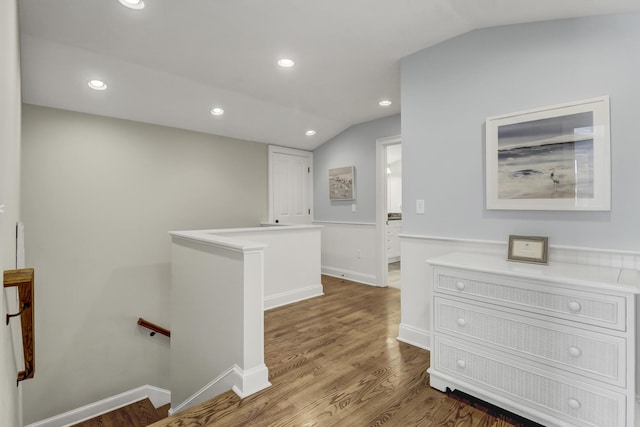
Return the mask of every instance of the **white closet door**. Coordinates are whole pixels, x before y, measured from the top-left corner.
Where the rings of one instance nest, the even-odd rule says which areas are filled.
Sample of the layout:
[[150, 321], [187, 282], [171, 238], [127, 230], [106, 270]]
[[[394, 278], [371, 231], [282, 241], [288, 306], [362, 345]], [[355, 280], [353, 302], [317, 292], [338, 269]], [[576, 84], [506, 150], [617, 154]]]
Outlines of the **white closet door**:
[[312, 153], [299, 150], [288, 149], [280, 147], [269, 146], [269, 176], [270, 182], [269, 219], [271, 223], [286, 224], [310, 224], [312, 220], [312, 176], [311, 172], [312, 162]]

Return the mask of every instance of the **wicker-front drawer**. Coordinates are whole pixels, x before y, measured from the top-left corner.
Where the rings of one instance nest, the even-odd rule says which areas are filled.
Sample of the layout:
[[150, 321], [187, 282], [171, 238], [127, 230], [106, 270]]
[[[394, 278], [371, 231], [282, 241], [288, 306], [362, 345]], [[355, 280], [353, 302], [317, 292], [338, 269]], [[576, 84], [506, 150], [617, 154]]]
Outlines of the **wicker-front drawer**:
[[510, 360], [504, 356], [489, 353], [468, 347], [463, 344], [446, 340], [436, 335], [434, 353], [434, 368], [438, 371], [501, 396], [511, 399], [529, 407], [536, 408], [547, 413], [552, 413], [558, 418], [573, 425], [584, 426], [623, 427], [625, 423], [625, 396], [611, 391], [580, 385], [576, 382], [567, 380], [557, 375], [550, 375], [541, 369], [526, 365], [521, 361]]
[[512, 307], [593, 325], [606, 327], [624, 331], [626, 328], [625, 297], [576, 290], [555, 286], [541, 282], [530, 282], [504, 277], [491, 276], [475, 273], [471, 276], [462, 271], [454, 271], [442, 268], [434, 268], [435, 290], [452, 295], [463, 295], [472, 296], [476, 299], [492, 303], [506, 305]]
[[511, 351], [518, 357], [527, 357], [534, 361], [623, 387], [626, 385], [626, 339], [543, 320], [500, 311], [491, 306], [479, 304], [471, 304], [451, 299], [435, 297], [435, 331], [466, 339], [474, 339], [493, 348], [499, 346], [504, 350]]

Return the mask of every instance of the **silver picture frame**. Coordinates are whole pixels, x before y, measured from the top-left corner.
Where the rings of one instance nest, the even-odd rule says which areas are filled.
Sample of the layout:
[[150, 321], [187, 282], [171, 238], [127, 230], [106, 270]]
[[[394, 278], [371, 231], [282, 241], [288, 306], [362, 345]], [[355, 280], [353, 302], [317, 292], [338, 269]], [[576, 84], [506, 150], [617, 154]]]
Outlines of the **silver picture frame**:
[[534, 236], [528, 236], [510, 235], [508, 245], [508, 253], [507, 260], [512, 261], [541, 264], [548, 264], [548, 237]]
[[355, 166], [346, 166], [344, 167], [333, 168], [328, 170], [329, 186], [329, 196], [330, 200], [355, 200], [356, 197], [355, 192]]

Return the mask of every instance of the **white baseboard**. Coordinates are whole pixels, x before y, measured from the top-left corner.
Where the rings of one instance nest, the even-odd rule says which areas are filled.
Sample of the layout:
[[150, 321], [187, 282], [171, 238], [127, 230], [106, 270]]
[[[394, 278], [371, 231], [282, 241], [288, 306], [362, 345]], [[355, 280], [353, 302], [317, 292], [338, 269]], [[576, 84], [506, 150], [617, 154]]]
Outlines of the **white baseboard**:
[[174, 407], [173, 404], [169, 411], [169, 415], [172, 415], [217, 396], [232, 389], [234, 385], [240, 381], [240, 373], [236, 364], [227, 369], [183, 402]]
[[201, 403], [214, 398], [219, 395], [232, 389], [240, 398], [244, 398], [261, 390], [270, 386], [271, 384], [268, 380], [268, 370], [265, 364], [247, 370], [243, 370], [235, 364], [226, 370], [199, 390], [186, 400], [169, 410], [169, 415], [173, 415]]
[[298, 289], [269, 296], [265, 296], [264, 301], [264, 310], [267, 310], [311, 298], [324, 295], [322, 284], [318, 284]]
[[268, 368], [263, 364], [247, 370], [243, 370], [236, 366], [236, 370], [239, 371], [240, 377], [240, 382], [233, 386], [233, 391], [242, 399], [251, 395], [272, 385], [268, 380]]
[[426, 350], [431, 350], [431, 335], [429, 331], [423, 330], [401, 323], [399, 327], [399, 332], [397, 340]]
[[64, 427], [78, 423], [112, 411], [138, 401], [148, 398], [156, 408], [170, 403], [171, 399], [171, 392], [167, 390], [148, 385], [146, 385], [119, 394], [78, 408], [28, 425], [25, 427]]
[[322, 274], [333, 277], [342, 278], [356, 282], [373, 286], [380, 286], [376, 284], [376, 276], [372, 274], [363, 273], [349, 270], [325, 266], [321, 266], [321, 270]]

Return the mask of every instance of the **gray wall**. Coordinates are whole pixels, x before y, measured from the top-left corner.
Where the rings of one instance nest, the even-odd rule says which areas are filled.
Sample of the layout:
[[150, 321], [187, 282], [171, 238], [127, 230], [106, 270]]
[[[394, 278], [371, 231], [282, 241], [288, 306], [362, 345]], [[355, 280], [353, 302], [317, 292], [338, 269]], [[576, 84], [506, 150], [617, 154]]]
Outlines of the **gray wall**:
[[248, 226], [256, 226], [267, 219], [267, 145], [180, 130], [41, 107], [24, 105], [23, 112], [22, 209], [26, 232], [27, 263], [36, 268], [36, 357], [39, 374], [24, 386], [25, 422], [29, 423], [146, 384], [169, 388], [169, 343], [163, 336], [150, 337], [135, 324], [139, 315], [169, 328], [170, 268], [170, 230]]
[[[638, 195], [640, 147], [637, 124], [640, 106], [640, 14], [555, 21], [477, 30], [406, 57], [402, 62], [402, 108], [404, 233], [505, 241], [509, 234], [548, 235], [552, 244], [631, 250], [638, 250], [640, 241], [640, 199]], [[611, 96], [612, 208], [610, 212], [567, 212], [489, 211], [484, 208], [484, 121], [489, 116], [609, 94]], [[415, 199], [426, 200], [426, 214], [415, 214]]]
[[[0, 1], [0, 204], [5, 204], [4, 214], [0, 214], [0, 265], [3, 270], [15, 268], [15, 225], [19, 218], [20, 137], [20, 109], [21, 105], [19, 56], [16, 0]], [[0, 426], [16, 426], [21, 425], [19, 394], [16, 387], [17, 367], [15, 361], [10, 329], [1, 323], [0, 328]], [[5, 291], [0, 291], [0, 319], [4, 320], [7, 309]], [[15, 291], [8, 294], [15, 295]]]
[[[376, 139], [383, 138], [400, 134], [400, 114], [389, 117], [354, 125], [319, 147], [314, 152], [314, 221], [362, 222], [375, 223], [375, 211], [376, 183], [375, 178], [376, 156]], [[355, 165], [355, 177], [356, 201], [330, 201], [328, 191], [328, 169]], [[357, 206], [357, 212], [353, 213], [350, 207], [354, 202]]]

